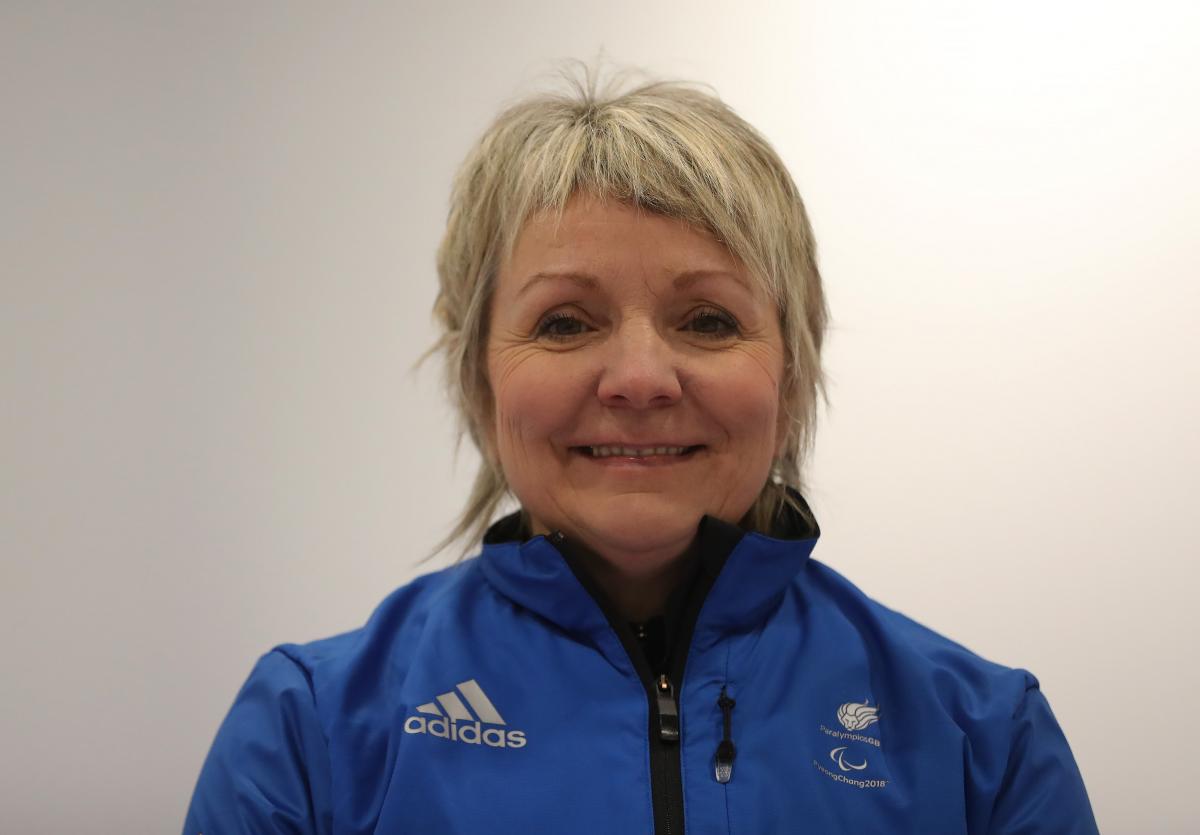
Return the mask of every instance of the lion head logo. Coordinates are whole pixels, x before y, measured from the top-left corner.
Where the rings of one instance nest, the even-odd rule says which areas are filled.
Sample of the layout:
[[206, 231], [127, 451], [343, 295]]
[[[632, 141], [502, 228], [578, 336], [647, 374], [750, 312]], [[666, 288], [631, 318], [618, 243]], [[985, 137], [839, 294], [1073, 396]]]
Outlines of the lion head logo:
[[878, 714], [878, 707], [870, 706], [864, 703], [845, 703], [838, 708], [837, 715], [838, 721], [849, 731], [860, 731], [879, 721]]

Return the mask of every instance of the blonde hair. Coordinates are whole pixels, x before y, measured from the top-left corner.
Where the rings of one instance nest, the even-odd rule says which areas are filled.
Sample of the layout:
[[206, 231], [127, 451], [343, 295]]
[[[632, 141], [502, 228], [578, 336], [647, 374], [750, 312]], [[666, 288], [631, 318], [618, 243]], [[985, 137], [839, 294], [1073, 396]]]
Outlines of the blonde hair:
[[433, 310], [443, 334], [430, 351], [444, 353], [448, 387], [464, 430], [483, 456], [469, 499], [440, 549], [462, 539], [465, 552], [475, 547], [509, 490], [504, 474], [486, 439], [493, 406], [486, 371], [486, 347], [490, 299], [499, 267], [509, 259], [518, 235], [530, 215], [547, 210], [561, 214], [570, 197], [581, 191], [618, 200], [707, 229], [746, 265], [777, 305], [786, 355], [780, 402], [787, 421], [786, 439], [761, 492], [741, 524], [748, 529], [771, 534], [775, 517], [788, 505], [800, 509], [790, 490], [800, 490], [802, 468], [813, 438], [817, 401], [825, 393], [820, 353], [827, 315], [810, 224], [798, 189], [777, 154], [760, 134], [714, 95], [686, 82], [645, 82], [620, 94], [628, 74], [618, 74], [600, 90], [598, 72], [578, 63], [563, 73], [569, 89], [533, 96], [504, 109], [468, 155], [454, 181], [446, 230], [436, 256], [440, 290]]

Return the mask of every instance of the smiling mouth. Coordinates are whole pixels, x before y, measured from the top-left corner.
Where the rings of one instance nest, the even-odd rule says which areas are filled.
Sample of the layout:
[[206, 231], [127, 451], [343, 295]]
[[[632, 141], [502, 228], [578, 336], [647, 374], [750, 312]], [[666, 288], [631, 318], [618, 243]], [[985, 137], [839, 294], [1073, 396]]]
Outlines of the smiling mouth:
[[651, 458], [669, 458], [680, 459], [685, 458], [702, 449], [704, 445], [681, 446], [633, 447], [607, 445], [602, 446], [573, 446], [571, 450], [586, 457], [595, 459], [614, 458], [640, 459]]

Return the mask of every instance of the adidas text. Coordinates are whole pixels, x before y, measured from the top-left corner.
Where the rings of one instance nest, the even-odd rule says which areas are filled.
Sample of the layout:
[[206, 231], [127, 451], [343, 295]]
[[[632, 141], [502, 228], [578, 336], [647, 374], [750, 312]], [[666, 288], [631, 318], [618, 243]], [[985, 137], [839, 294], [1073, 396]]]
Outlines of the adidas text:
[[479, 721], [459, 723], [452, 719], [440, 718], [427, 719], [422, 716], [409, 716], [404, 723], [405, 732], [411, 734], [427, 734], [432, 736], [468, 744], [483, 745], [499, 748], [523, 748], [527, 743], [525, 732], [491, 727], [485, 729]]

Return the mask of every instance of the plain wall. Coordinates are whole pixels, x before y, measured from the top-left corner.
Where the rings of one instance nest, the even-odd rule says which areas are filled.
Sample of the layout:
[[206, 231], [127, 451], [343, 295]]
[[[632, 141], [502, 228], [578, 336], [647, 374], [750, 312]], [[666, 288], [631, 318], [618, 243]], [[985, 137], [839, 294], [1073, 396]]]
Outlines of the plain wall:
[[358, 626], [390, 589], [446, 560], [420, 564], [464, 499], [476, 458], [466, 446], [455, 463], [452, 417], [441, 396], [438, 363], [410, 370], [433, 337], [434, 259], [455, 166], [502, 104], [534, 88], [556, 58], [596, 56], [710, 84], [773, 142], [790, 167], [813, 216], [833, 319], [827, 351], [831, 406], [823, 412], [808, 492], [824, 532], [816, 554], [877, 598], [997, 661], [1033, 670], [1068, 733], [1104, 833], [1194, 833], [1196, 659], [1200, 381], [1200, 170], [1200, 5], [1187, 3], [871, 0], [607, 3], [5, 3], [0, 9], [0, 619], [6, 655], [0, 682], [0, 830], [25, 834], [176, 832], [213, 732], [256, 657], [278, 642], [310, 640]]

